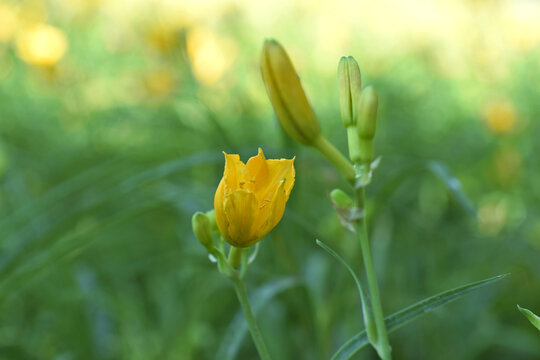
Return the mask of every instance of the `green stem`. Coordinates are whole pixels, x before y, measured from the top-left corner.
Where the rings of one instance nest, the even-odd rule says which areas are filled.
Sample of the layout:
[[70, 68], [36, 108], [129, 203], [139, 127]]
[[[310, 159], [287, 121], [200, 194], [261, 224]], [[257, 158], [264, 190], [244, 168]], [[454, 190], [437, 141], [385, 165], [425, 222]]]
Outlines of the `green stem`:
[[243, 279], [237, 277], [232, 279], [238, 299], [240, 303], [247, 323], [253, 340], [261, 360], [272, 360], [269, 354], [265, 344], [261, 333], [258, 327], [252, 310], [249, 301]]
[[243, 248], [239, 248], [231, 245], [230, 251], [229, 252], [228, 261], [231, 266], [236, 269], [240, 268], [242, 258]]
[[374, 318], [377, 329], [377, 344], [373, 344], [378, 352], [380, 358], [384, 360], [391, 360], [391, 348], [389, 343], [387, 331], [385, 323], [375, 271], [368, 235], [367, 224], [364, 202], [365, 202], [365, 188], [357, 189], [357, 205], [364, 207], [364, 216], [361, 224], [357, 226], [357, 231], [360, 242], [371, 300]]
[[354, 168], [349, 161], [345, 158], [341, 152], [334, 147], [324, 136], [320, 135], [313, 143], [313, 146], [319, 150], [332, 164], [342, 175], [345, 179], [352, 183], [354, 183], [356, 173], [355, 172]]

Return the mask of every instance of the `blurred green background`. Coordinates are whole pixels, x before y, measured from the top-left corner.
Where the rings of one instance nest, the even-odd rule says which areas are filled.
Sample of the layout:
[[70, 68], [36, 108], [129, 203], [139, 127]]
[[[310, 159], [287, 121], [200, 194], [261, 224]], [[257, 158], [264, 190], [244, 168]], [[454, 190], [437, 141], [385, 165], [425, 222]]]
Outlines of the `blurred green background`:
[[[282, 222], [261, 244], [260, 252], [247, 277], [248, 292], [259, 295], [261, 327], [274, 359], [326, 359], [346, 340], [363, 328], [359, 300], [354, 283], [342, 266], [314, 244], [317, 237], [339, 251], [360, 272], [359, 245], [352, 235], [341, 228], [327, 196], [333, 187], [347, 187], [321, 155], [288, 139], [276, 122], [259, 73], [260, 50], [265, 37], [277, 38], [291, 55], [327, 137], [346, 152], [345, 133], [339, 118], [337, 66], [340, 55], [354, 55], [362, 68], [364, 83], [374, 85], [380, 96], [379, 126], [375, 147], [383, 160], [368, 191], [371, 233], [385, 312], [391, 313], [435, 293], [473, 281], [508, 272], [511, 276], [417, 320], [389, 336], [396, 359], [540, 359], [540, 335], [516, 309], [516, 303], [540, 313], [540, 105], [540, 2], [523, 0], [353, 1], [253, 1], [31, 0], [18, 2], [0, 0], [0, 359], [224, 359], [237, 326], [232, 322], [239, 307], [230, 284], [217, 271], [191, 232], [191, 213], [210, 209], [225, 164], [221, 152], [239, 153], [244, 161], [261, 146], [268, 157], [296, 157], [297, 179]], [[256, 353], [249, 336], [239, 344], [238, 359], [256, 359]], [[376, 359], [375, 352], [366, 348], [356, 358]]]

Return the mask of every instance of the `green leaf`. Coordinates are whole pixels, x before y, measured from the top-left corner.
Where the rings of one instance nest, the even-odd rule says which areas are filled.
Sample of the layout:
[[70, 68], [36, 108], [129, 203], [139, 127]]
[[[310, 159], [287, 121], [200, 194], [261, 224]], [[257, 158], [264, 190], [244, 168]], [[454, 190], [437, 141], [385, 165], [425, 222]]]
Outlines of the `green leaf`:
[[[421, 315], [451, 301], [458, 299], [466, 294], [498, 281], [510, 274], [503, 274], [493, 277], [475, 282], [453, 289], [445, 291], [425, 299], [399, 311], [385, 318], [385, 323], [389, 333], [399, 328], [409, 322], [415, 319]], [[342, 360], [349, 359], [354, 355], [362, 348], [369, 343], [365, 330], [354, 336], [338, 349], [336, 353], [332, 356], [331, 360]]]
[[[248, 331], [248, 327], [241, 310], [240, 309], [233, 319], [225, 333], [218, 350], [215, 358], [221, 360], [233, 360], [238, 352], [243, 339]], [[289, 277], [285, 277], [274, 281], [262, 286], [256, 290], [250, 298], [250, 304], [255, 315], [273, 298], [280, 293], [286, 290], [299, 285], [299, 281], [295, 278]]]
[[358, 291], [360, 295], [365, 326], [366, 329], [370, 329], [369, 338], [373, 344], [376, 344], [377, 336], [377, 330], [375, 326], [374, 317], [372, 309], [371, 304], [368, 297], [366, 296], [360, 281], [353, 270], [343, 258], [339, 255], [332, 249], [321, 241], [316, 238], [316, 243], [327, 252], [339, 261], [349, 272], [353, 278], [357, 286]]
[[439, 162], [435, 161], [431, 161], [427, 164], [427, 168], [447, 187], [447, 189], [451, 192], [453, 196], [464, 209], [472, 218], [476, 219], [477, 215], [476, 210], [471, 201], [465, 193], [462, 187], [461, 183], [450, 171], [447, 166]]
[[540, 329], [540, 317], [536, 315], [528, 309], [520, 307], [521, 306], [517, 305], [518, 310], [530, 321], [532, 325], [534, 325], [539, 331]]

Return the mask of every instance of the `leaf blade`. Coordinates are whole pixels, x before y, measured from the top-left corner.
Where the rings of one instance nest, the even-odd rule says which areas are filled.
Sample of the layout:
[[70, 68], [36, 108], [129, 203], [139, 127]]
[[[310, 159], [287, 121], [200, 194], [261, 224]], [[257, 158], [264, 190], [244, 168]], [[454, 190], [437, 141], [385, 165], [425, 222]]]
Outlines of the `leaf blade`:
[[540, 317], [535, 314], [531, 311], [525, 308], [523, 308], [518, 305], [517, 306], [518, 310], [530, 321], [533, 326], [535, 326], [539, 331], [540, 329]]
[[370, 329], [371, 333], [368, 333], [369, 342], [375, 345], [377, 344], [377, 330], [375, 324], [373, 311], [371, 305], [370, 299], [366, 295], [359, 279], [356, 275], [354, 271], [346, 261], [336, 252], [328, 246], [318, 239], [316, 239], [316, 243], [327, 252], [339, 261], [349, 272], [353, 278], [357, 286], [361, 301], [363, 315], [365, 327], [366, 329]]
[[452, 195], [462, 207], [471, 218], [476, 219], [477, 217], [477, 212], [472, 202], [466, 194], [462, 186], [460, 181], [453, 175], [448, 167], [444, 164], [438, 161], [430, 161], [427, 165], [428, 170], [432, 172], [445, 186], [451, 193]]
[[[478, 281], [439, 293], [418, 302], [395, 313], [385, 318], [385, 322], [389, 333], [394, 331], [423, 314], [432, 310], [442, 305], [457, 299], [471, 292], [500, 280], [510, 274], [504, 274]], [[349, 359], [354, 355], [362, 348], [369, 343], [365, 330], [363, 330], [351, 338], [340, 347], [332, 357], [331, 360], [344, 360]]]

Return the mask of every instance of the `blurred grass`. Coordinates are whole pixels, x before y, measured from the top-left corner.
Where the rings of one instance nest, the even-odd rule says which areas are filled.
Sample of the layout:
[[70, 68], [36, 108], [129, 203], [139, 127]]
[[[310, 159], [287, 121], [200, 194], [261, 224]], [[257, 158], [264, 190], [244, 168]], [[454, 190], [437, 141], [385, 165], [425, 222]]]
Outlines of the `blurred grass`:
[[[374, 4], [283, 2], [268, 3], [162, 2], [38, 1], [0, 2], [0, 307], [0, 359], [213, 359], [238, 309], [232, 288], [219, 274], [191, 233], [189, 218], [194, 211], [210, 209], [223, 166], [221, 151], [239, 153], [245, 161], [261, 145], [269, 157], [296, 157], [297, 182], [282, 222], [262, 244], [256, 263], [250, 268], [248, 292], [284, 277], [294, 277], [301, 285], [275, 295], [258, 314], [274, 358], [326, 359], [344, 341], [362, 329], [357, 292], [347, 273], [314, 243], [317, 237], [348, 256], [346, 260], [360, 269], [358, 243], [340, 226], [326, 195], [332, 188], [346, 185], [314, 150], [299, 147], [283, 135], [274, 119], [257, 67], [263, 37], [276, 36], [290, 52], [327, 136], [344, 152], [347, 145], [339, 117], [336, 69], [339, 55], [354, 55], [360, 63], [365, 81], [378, 89], [381, 107], [376, 149], [384, 158], [368, 191], [372, 240], [387, 315], [432, 294], [494, 274], [511, 272], [509, 279], [439, 310], [391, 335], [393, 351], [399, 359], [539, 359], [539, 336], [515, 309], [516, 302], [538, 313], [540, 284], [540, 164], [537, 160], [540, 110], [540, 35], [531, 24], [540, 17], [538, 7], [526, 1], [508, 2], [408, 2], [415, 15], [399, 6], [390, 10]], [[22, 34], [37, 24], [49, 24], [63, 32], [68, 47], [53, 64], [20, 53]], [[255, 351], [248, 337], [243, 340], [238, 358], [254, 358]], [[357, 358], [374, 359], [375, 355], [366, 348]], [[463, 189], [456, 198], [457, 180]]]

